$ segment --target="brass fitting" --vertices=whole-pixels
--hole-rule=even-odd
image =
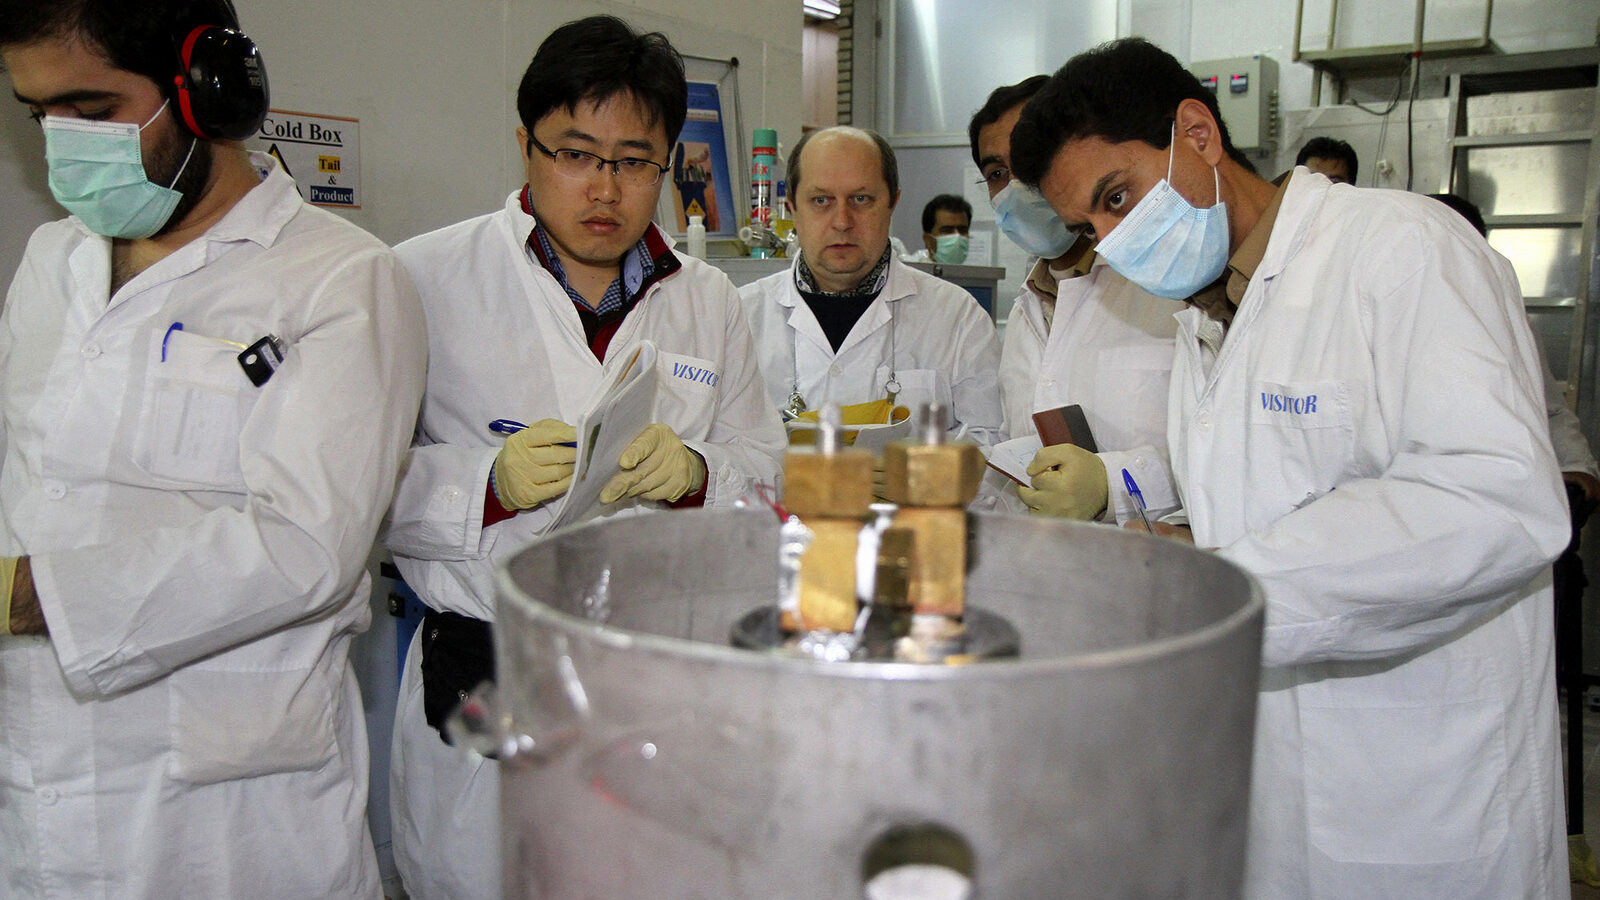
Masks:
[[[901,505],[895,524],[911,529],[915,535],[915,555],[912,562],[909,594],[915,613],[960,617],[964,610],[967,533],[966,506],[975,498],[985,465],[981,450],[971,442],[945,443],[947,416],[943,406],[931,405],[924,408],[917,438],[893,442],[884,450],[887,499]]]
[[[858,536],[873,501],[873,457],[869,452],[841,446],[838,408],[825,409],[816,451],[792,450],[785,454],[784,506],[814,533],[799,565],[799,623],[785,622],[792,630],[852,631],[860,607],[856,593],[856,555]]]
[[[807,520],[813,517],[851,518],[858,520],[867,515],[869,506],[873,501],[873,456],[865,450],[840,449],[834,453],[787,451],[784,462],[784,506],[791,513]]]

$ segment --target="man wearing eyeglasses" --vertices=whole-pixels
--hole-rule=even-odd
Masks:
[[[494,672],[489,622],[494,616],[494,569],[553,526],[547,504],[563,495],[573,477],[575,424],[608,370],[647,339],[657,345],[655,419],[622,455],[624,470],[601,491],[603,515],[689,505],[730,505],[776,479],[785,433],[766,396],[737,292],[725,276],[699,260],[674,254],[669,239],[651,223],[674,142],[686,117],[687,91],[681,58],[662,34],[639,34],[619,19],[601,16],[571,22],[555,30],[536,51],[519,87],[517,141],[527,179],[499,211],[408,240],[396,249],[417,283],[428,318],[430,345],[428,380],[416,437],[392,512],[388,543],[404,577],[430,609],[407,656],[394,740],[391,789],[396,862],[411,898],[500,898],[497,764],[446,745],[437,727],[461,695]],[[532,424],[501,440],[488,426],[502,417]]]
[[[1028,101],[1046,84],[1046,74],[995,89],[968,125],[971,153],[981,172],[1002,233],[1035,258],[1007,320],[1000,369],[1005,431],[1013,440],[1036,433],[1032,414],[1069,405],[1081,406],[1099,452],[1064,444],[1039,449],[1029,466],[1032,484],[1010,492],[996,473],[989,475],[989,485],[1016,507],[1019,499],[1033,514],[1121,522],[1140,521],[1139,512],[1120,474],[1126,468],[1139,487],[1152,519],[1179,507],[1167,451],[1167,400],[1180,302],[1154,297],[1113,270],[1094,252],[1093,241],[1071,233],[1041,195],[1014,179],[1010,170],[1010,135]]]

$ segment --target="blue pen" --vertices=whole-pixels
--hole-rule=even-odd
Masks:
[[[1122,474],[1125,486],[1130,496],[1135,502],[1136,509],[1148,533],[1155,534],[1145,513],[1146,505],[1142,493],[1128,470],[1123,467]]]
[[[169,327],[164,335],[161,350],[161,361],[165,362],[167,358],[167,345],[173,331],[181,331],[185,328],[181,321],[174,321]]]
[[[492,420],[488,425],[489,430],[496,433],[509,436],[527,428],[525,424],[511,419],[502,418]]]
[[[509,436],[527,428],[525,424],[512,419],[501,418],[493,420],[488,424],[488,429],[496,433]],[[576,441],[571,442],[560,442],[557,446],[577,447]]]

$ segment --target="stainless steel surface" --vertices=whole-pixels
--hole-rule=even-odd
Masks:
[[[1242,873],[1246,802],[1263,604],[1253,580],[1215,555],[1116,529],[1019,517],[978,517],[968,595],[1022,632],[1022,656],[961,667],[874,663],[820,663],[731,648],[726,639],[736,619],[777,596],[777,526],[769,512],[701,510],[592,523],[539,541],[502,571],[496,635],[501,698],[534,752],[501,764],[507,897],[520,898],[860,898],[867,849],[901,827],[946,829],[970,847],[977,897],[999,900],[1065,897],[1235,897]]]

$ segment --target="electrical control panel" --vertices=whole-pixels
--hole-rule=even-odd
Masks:
[[[1189,66],[1205,88],[1215,94],[1221,114],[1235,148],[1255,156],[1269,156],[1277,150],[1279,136],[1279,104],[1277,63],[1271,58],[1259,54],[1252,56],[1197,62]]]

